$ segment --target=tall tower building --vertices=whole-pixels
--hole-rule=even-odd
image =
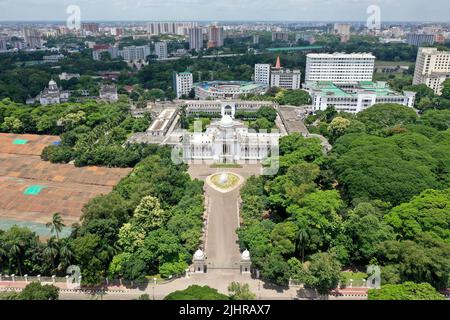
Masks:
[[[424,84],[433,89],[435,93],[440,95],[442,92],[442,85],[445,80],[450,79],[450,51],[440,51],[436,48],[427,48],[423,47],[419,48],[417,57],[414,77],[413,82],[414,85],[420,84]]]
[[[155,45],[155,55],[159,56],[158,57],[158,59],[167,59],[168,57],[168,55],[167,42],[156,42]]]
[[[344,43],[348,42],[350,38],[351,32],[351,25],[349,24],[338,23],[334,25],[334,33],[340,36],[341,38],[341,42]]]
[[[181,98],[183,96],[188,96],[190,93],[193,87],[193,77],[192,73],[188,72],[182,72],[178,73],[174,72],[173,80],[174,82],[173,87],[177,98]]]
[[[327,81],[335,83],[348,83],[360,81],[372,81],[373,77],[375,62],[375,57],[370,53],[357,53],[347,54],[343,53],[323,54],[316,54],[312,53],[307,55],[306,68],[305,82],[323,81]]]
[[[218,47],[222,47],[224,44],[224,31],[223,27],[214,25],[208,27],[208,48]]]
[[[188,32],[189,40],[189,46],[190,50],[194,50],[198,51],[202,49],[203,47],[203,35],[202,28],[200,27],[191,27],[193,28],[189,28]]]
[[[270,72],[271,68],[270,64],[255,64],[255,70],[254,81],[259,84],[263,84],[270,85]]]
[[[32,49],[40,48],[42,45],[40,34],[37,29],[28,28],[24,28],[23,30],[23,34],[25,42],[28,48],[34,48]]]
[[[289,33],[287,32],[272,32],[272,41],[288,41],[289,35]]]
[[[435,43],[436,37],[434,34],[418,34],[412,33],[407,35],[407,43],[410,45],[415,46],[428,45],[426,44],[432,45]]]
[[[3,51],[7,51],[7,39],[4,37],[0,36],[0,52]]]

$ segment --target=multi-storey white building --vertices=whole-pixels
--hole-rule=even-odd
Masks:
[[[182,101],[180,105],[184,105],[186,108],[186,114],[191,115],[197,115],[205,113],[212,115],[210,116],[219,115],[229,115],[234,117],[236,112],[257,112],[260,108],[265,107],[271,107],[275,108],[279,105],[270,101],[256,101],[234,100],[186,100]]]
[[[125,61],[132,62],[130,61],[146,60],[147,57],[151,54],[150,47],[148,46],[128,46],[130,47],[125,47],[120,51],[119,55],[121,55]]]
[[[450,51],[440,51],[436,48],[419,48],[417,57],[414,77],[413,84],[424,84],[433,89],[435,93],[440,95],[442,92],[442,85],[444,81],[450,78]]]
[[[194,27],[188,29],[189,43],[189,49],[198,51],[202,49],[203,47],[203,29],[200,27]]]
[[[375,57],[370,53],[357,53],[347,54],[343,53],[323,54],[312,53],[307,55],[306,69],[305,82],[324,81],[330,81],[336,83],[344,83],[360,81],[372,81],[373,77],[375,62]]]
[[[285,69],[281,67],[280,59],[278,56],[275,68],[271,68],[270,75],[270,87],[276,87],[295,90],[296,89],[300,89],[301,79],[301,70],[295,70]]]
[[[271,80],[270,87],[276,87],[293,90],[300,89],[301,79],[301,70],[294,70],[279,68],[281,69],[272,68],[271,73]]]
[[[376,104],[383,103],[390,103],[401,104],[412,108],[414,106],[416,93],[406,91],[402,94],[396,92],[390,89],[385,82],[375,82],[366,81],[362,82],[358,82],[342,84],[335,84],[331,82],[310,82],[306,84],[306,89],[310,94],[312,101],[312,107],[313,111],[322,111],[332,106],[339,112],[357,113],[366,109]]]
[[[270,64],[255,64],[255,70],[254,79],[255,83],[262,84],[270,85],[270,72],[271,68]]]
[[[173,79],[174,83],[173,85],[177,98],[179,98],[183,96],[188,96],[190,93],[193,87],[193,77],[192,73],[188,72],[182,72],[180,73],[174,73],[174,75]]]
[[[167,59],[168,57],[167,42],[156,42],[155,45],[155,55],[159,56],[158,57],[158,59]]]

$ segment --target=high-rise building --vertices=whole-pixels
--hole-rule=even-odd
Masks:
[[[202,49],[203,47],[203,31],[201,27],[191,27],[193,28],[189,28],[188,32],[189,40],[189,49],[198,51]]]
[[[142,60],[143,61],[151,54],[150,47],[146,45],[147,46],[134,46],[124,47],[123,50],[119,51],[119,55],[123,57],[124,60],[129,62]]]
[[[306,68],[305,82],[324,81],[329,81],[335,83],[347,83],[359,81],[372,81],[373,77],[375,62],[375,57],[370,53],[356,53],[348,54],[342,53],[322,54],[311,53],[307,55]]]
[[[289,33],[287,32],[272,32],[272,41],[288,41],[289,35]]]
[[[193,77],[192,73],[188,72],[182,72],[178,73],[174,72],[173,81],[174,82],[173,87],[177,97],[178,98],[189,95],[193,87]]]
[[[7,51],[7,39],[5,37],[1,37],[0,35],[0,52],[5,51]]]
[[[168,57],[168,55],[167,42],[156,42],[155,45],[155,55],[159,56],[158,57],[158,59],[167,59]]]
[[[106,52],[110,54],[111,59],[116,59],[119,55],[119,49],[117,46],[113,46],[106,44],[103,44],[99,45],[93,45],[93,51],[92,56],[93,54],[93,59],[97,61],[101,60],[101,55]]]
[[[82,30],[87,31],[93,33],[98,33],[99,31],[99,24],[97,23],[82,23],[81,26]]]
[[[422,34],[412,33],[407,35],[407,42],[408,44],[413,46],[432,45],[435,43],[436,37],[434,34]]]
[[[444,81],[450,78],[450,51],[440,51],[436,48],[424,48],[419,48],[416,62],[415,71],[413,82],[414,85],[420,84],[424,84],[433,89],[435,93],[440,95],[442,92],[442,85]]]
[[[259,35],[253,35],[253,44],[259,44]]]
[[[350,24],[340,23],[336,23],[334,26],[334,33],[340,36],[342,44],[343,43],[345,43],[349,41],[351,33],[351,26]]]
[[[30,48],[36,49],[37,48],[41,48],[42,44],[41,37],[39,31],[35,29],[29,28],[24,28],[23,30],[23,34],[25,42],[27,47]]]
[[[300,89],[301,79],[301,70],[295,70],[285,69],[281,67],[280,59],[278,56],[276,66],[273,68],[271,68],[270,75],[270,87],[276,87],[295,90],[296,89]]]
[[[208,48],[221,47],[224,45],[224,31],[223,27],[214,25],[212,25],[208,27]]]
[[[270,74],[271,68],[270,64],[255,64],[255,68],[254,81],[259,84],[263,84],[270,85]]]
[[[184,30],[187,28],[199,26],[197,22],[153,22],[147,24],[147,33],[148,33],[152,35],[167,34],[174,34],[185,35]]]

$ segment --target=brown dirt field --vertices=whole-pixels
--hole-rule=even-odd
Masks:
[[[101,194],[108,194],[116,184],[132,170],[127,168],[84,167],[78,168],[70,164],[53,164],[40,160],[40,154],[44,147],[58,141],[60,137],[52,136],[5,134],[0,134],[0,218],[39,223],[45,223],[51,220],[53,213],[60,212],[67,227],[79,221],[82,207],[91,199]],[[38,185],[45,187],[38,195],[24,195],[23,193],[29,186]],[[13,145],[15,139],[29,140],[26,145]]]

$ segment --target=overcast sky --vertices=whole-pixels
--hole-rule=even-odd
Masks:
[[[81,9],[82,20],[214,20],[264,20],[281,21],[285,20],[306,21],[365,21],[367,16],[366,11],[368,6],[375,4],[380,6],[382,21],[441,21],[446,22],[450,20],[450,0],[286,0],[0,0],[0,21],[23,20],[39,21],[44,20],[67,20],[66,8],[70,5],[78,5]]]

